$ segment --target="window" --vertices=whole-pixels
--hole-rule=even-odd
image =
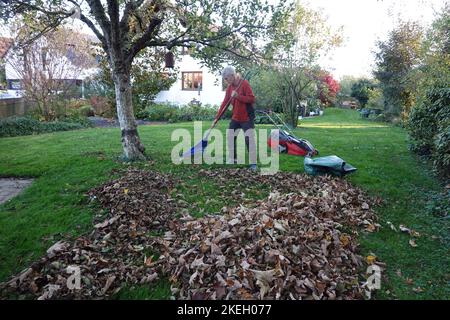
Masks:
[[[9,83],[8,88],[11,90],[19,90],[23,89],[21,87],[21,81],[19,80],[8,80],[8,85]]]
[[[202,72],[182,72],[182,90],[188,90],[186,91],[192,90],[190,91],[202,90]]]

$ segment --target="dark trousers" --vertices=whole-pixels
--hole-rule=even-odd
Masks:
[[[233,162],[237,161],[237,147],[236,149],[237,137],[241,128],[244,132],[245,138],[245,142],[250,159],[250,164],[256,164],[256,151],[255,134],[255,130],[254,121],[250,120],[246,122],[239,122],[232,119],[229,125],[229,130],[233,130],[233,134],[229,136],[228,140],[228,144],[229,150],[233,149]]]

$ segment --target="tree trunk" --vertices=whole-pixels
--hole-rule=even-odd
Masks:
[[[141,142],[137,131],[137,127],[133,111],[131,87],[130,76],[130,72],[114,72],[113,76],[115,87],[117,111],[118,118],[121,130],[122,140],[122,144],[124,152],[124,158],[126,161],[145,160],[144,152],[145,148]]]

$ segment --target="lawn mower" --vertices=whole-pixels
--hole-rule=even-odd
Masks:
[[[296,137],[292,131],[284,121],[276,113],[259,110],[255,112],[261,114],[269,119],[272,123],[279,131],[278,135],[279,145],[279,152],[297,156],[312,157],[318,154],[318,152],[309,141]],[[276,137],[276,131],[268,138],[268,143],[269,147],[272,147],[273,141]]]
[[[295,135],[285,122],[275,113],[259,110],[255,111],[268,118],[278,130],[278,135],[279,143],[278,147],[280,153],[286,153],[292,155],[305,157],[304,162],[304,168],[306,173],[311,175],[332,174],[341,177],[349,173],[356,171],[357,169],[335,155],[334,155],[312,159],[319,153],[309,141],[296,137]],[[276,132],[271,134],[268,140],[269,147],[272,147],[274,144],[273,140],[276,139]]]

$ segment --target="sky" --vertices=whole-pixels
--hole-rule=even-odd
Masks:
[[[303,4],[322,12],[328,19],[329,24],[335,28],[344,27],[343,35],[344,41],[341,47],[330,53],[329,57],[323,58],[319,63],[332,73],[335,78],[339,79],[345,75],[361,76],[370,77],[374,61],[374,52],[376,48],[376,41],[387,39],[388,32],[393,29],[400,19],[407,20],[416,20],[426,26],[433,20],[433,14],[444,6],[446,0],[299,0]],[[274,3],[284,0],[269,0],[269,2]],[[0,35],[2,28],[0,21]]]
[[[407,20],[415,20],[426,26],[430,24],[433,19],[433,13],[440,10],[445,5],[445,0],[311,0],[300,2],[304,4],[309,4],[309,7],[320,10],[328,19],[329,24],[336,28],[340,26],[344,26],[344,43],[340,48],[333,51],[329,58],[321,60],[320,64],[330,70],[334,77],[340,79],[343,75],[364,76],[369,77],[373,68],[374,58],[374,52],[376,48],[376,41],[387,39],[388,32],[393,29],[400,19]]]

